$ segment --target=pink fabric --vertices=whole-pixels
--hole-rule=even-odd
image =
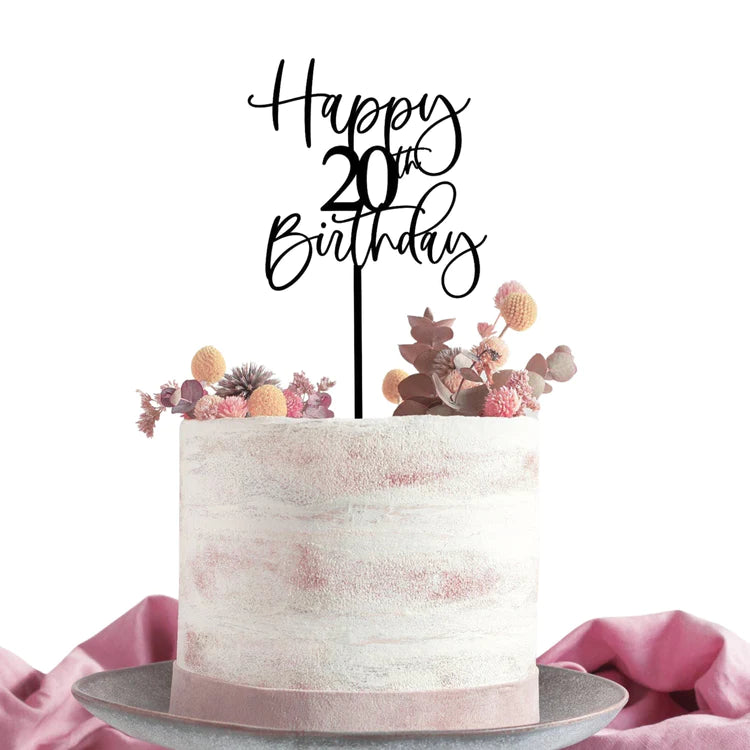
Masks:
[[[750,645],[725,629],[678,611],[645,616],[599,619],[584,623],[538,659],[538,663],[571,668],[598,674],[622,684],[630,693],[629,703],[609,726],[596,735],[575,746],[579,750],[720,750],[747,750],[750,746]]]
[[[238,723],[274,729],[327,732],[356,732],[484,729],[537,723],[539,719],[538,671],[535,666],[526,678],[516,682],[464,690],[444,690],[397,692],[357,692],[272,689],[243,686],[204,677],[174,665],[170,709],[174,714],[229,723]]]
[[[101,670],[121,668],[172,659],[175,655],[175,644],[177,604],[173,599],[158,596],[147,598],[95,636],[76,648],[47,675],[43,675],[9,652],[0,648],[0,748],[8,750],[149,750],[158,746],[132,739],[96,719],[74,700],[70,691],[72,684],[81,677]]]
[[[737,750],[750,748],[750,645],[722,628],[678,611],[639,617],[600,619],[580,626],[539,659],[540,664],[554,664],[597,673],[624,684],[632,696],[629,704],[608,728],[577,746],[579,750],[715,750]],[[98,671],[174,659],[177,602],[164,597],[150,597],[73,651],[47,676],[34,670],[12,654],[0,648],[0,734],[2,750],[151,750],[156,746],[130,739],[92,717],[71,698],[70,687],[79,677]]]

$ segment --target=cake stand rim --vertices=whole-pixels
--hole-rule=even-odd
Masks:
[[[166,719],[192,725],[216,729],[227,729],[255,736],[283,737],[296,736],[325,739],[338,738],[386,739],[427,738],[433,736],[472,736],[528,733],[547,728],[563,727],[611,714],[613,719],[627,703],[630,695],[625,688],[614,681],[586,672],[544,665],[537,665],[541,673],[565,672],[583,679],[602,682],[620,692],[620,698],[609,706],[592,712],[555,720],[505,727],[468,729],[420,730],[399,730],[364,732],[305,731],[262,727],[236,723],[215,721],[190,717],[126,704],[92,695],[85,691],[85,684],[97,677],[106,674],[134,672],[150,668],[172,666],[175,660],[170,660],[112,670],[104,670],[79,678],[70,689],[74,698],[85,708],[89,705],[95,705],[111,710],[156,719]]]

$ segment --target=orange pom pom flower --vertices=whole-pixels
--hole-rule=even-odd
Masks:
[[[267,384],[255,389],[251,394],[247,402],[248,412],[251,417],[266,416],[279,417],[283,417],[287,416],[287,400],[282,390],[274,385]]]

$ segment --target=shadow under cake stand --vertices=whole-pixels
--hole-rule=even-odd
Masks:
[[[519,750],[554,750],[567,747],[592,735],[611,722],[628,700],[628,692],[616,683],[593,675],[564,669],[543,666],[539,668],[540,720],[537,724],[506,728],[444,732],[415,732],[348,734],[290,732],[186,718],[169,713],[172,661],[131,668],[101,672],[80,679],[72,688],[73,695],[92,714],[130,736],[175,750],[283,750],[302,747],[323,749],[328,748],[381,747],[393,750],[415,750],[423,748],[495,748]]]

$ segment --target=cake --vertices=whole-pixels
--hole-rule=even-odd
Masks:
[[[538,684],[535,657],[537,569],[537,419],[528,415],[507,419],[427,416],[375,419],[296,419],[267,417],[184,421],[180,430],[180,596],[177,657],[173,669],[171,712],[194,718],[298,731],[331,732],[479,729],[538,722]]]
[[[536,664],[538,410],[541,397],[576,374],[571,348],[560,345],[550,355],[534,354],[523,369],[506,369],[510,351],[503,334],[527,330],[536,321],[537,303],[516,280],[502,284],[494,297],[495,323],[477,323],[478,341],[470,348],[449,346],[454,318],[436,319],[429,308],[408,318],[412,341],[397,348],[416,373],[393,368],[383,378],[383,396],[396,406],[392,418],[362,418],[362,372],[355,366],[355,419],[333,419],[330,377],[314,382],[298,370],[284,389],[271,369],[250,361],[227,371],[223,354],[211,345],[198,350],[191,363],[192,379],[166,382],[156,393],[142,392],[138,428],[149,437],[165,411],[180,414],[180,569],[177,653],[173,667],[170,712],[191,719],[293,732],[362,733],[481,730],[533,724],[539,721],[538,674]]]

